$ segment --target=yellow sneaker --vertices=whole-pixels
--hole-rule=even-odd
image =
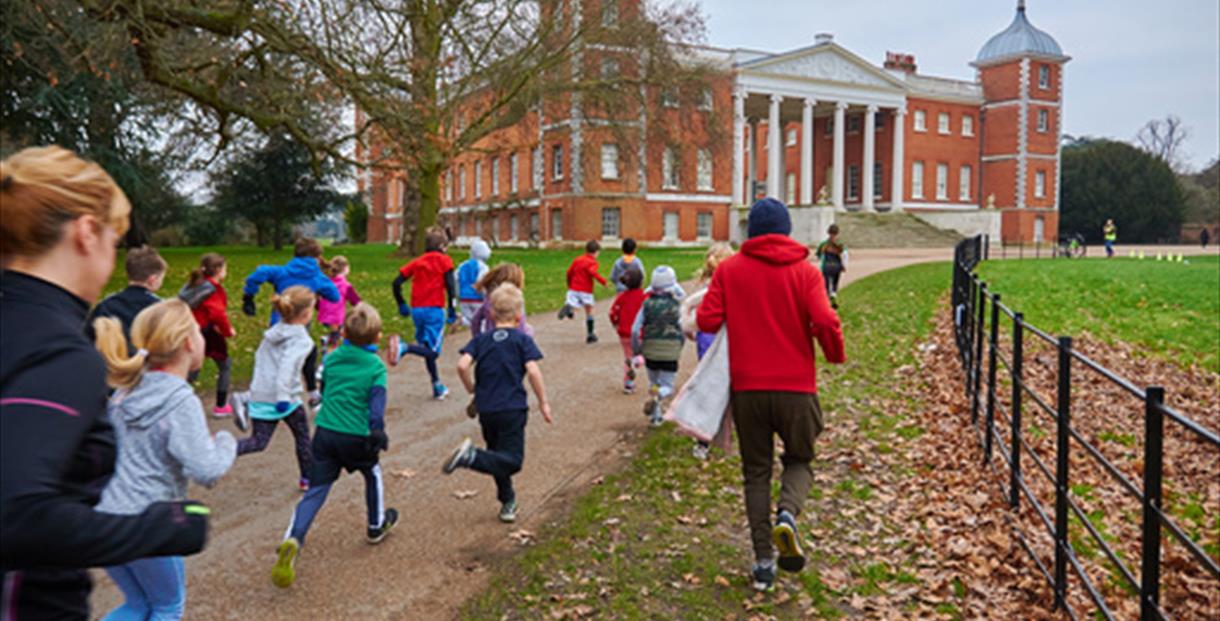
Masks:
[[[280,588],[287,588],[291,586],[295,578],[295,572],[294,565],[300,549],[300,544],[295,538],[289,537],[280,544],[277,550],[277,560],[273,568],[271,577],[274,585]]]

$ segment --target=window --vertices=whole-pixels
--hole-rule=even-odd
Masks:
[[[699,107],[700,110],[705,111],[711,111],[713,108],[713,96],[712,89],[708,88],[704,88],[701,92],[701,97]]]
[[[1041,133],[1047,133],[1049,126],[1049,114],[1048,110],[1042,109],[1038,111],[1037,122],[1037,131]]]
[[[558,180],[563,179],[563,146],[560,144],[556,144],[552,146],[552,176],[554,180]]]
[[[963,165],[959,171],[959,200],[965,201],[969,201],[971,198],[972,172],[972,167],[968,165]]]
[[[924,186],[924,165],[922,161],[914,161],[912,165],[911,184],[912,182],[912,197],[920,199],[924,197],[923,184]]]
[[[711,151],[706,149],[702,149],[697,152],[697,190],[704,191],[710,191],[714,189],[713,182],[713,164]]]
[[[616,144],[603,144],[601,147],[601,177],[604,179],[619,179],[618,154],[618,149]]]
[[[1035,183],[1034,194],[1036,198],[1044,198],[1046,195],[1046,171],[1037,171],[1035,175]]]
[[[973,123],[973,117],[970,115],[964,115],[962,118],[962,125],[961,134],[964,136],[974,136]]]
[[[676,154],[673,148],[667,147],[664,152],[662,162],[662,183],[663,189],[679,189],[679,181],[678,168],[676,164]]]
[[[675,108],[678,107],[678,99],[674,89],[664,89],[661,94],[661,103],[663,107]]]
[[[497,241],[501,239],[500,234],[500,219],[498,214],[491,217],[491,235],[492,239]]]
[[[539,175],[538,178],[540,181],[541,177],[542,163],[540,147],[536,146],[531,149],[530,171],[531,169],[530,180],[530,189],[534,189],[536,187],[535,174]]]
[[[477,199],[482,197],[482,161],[480,160],[475,162],[474,167],[474,183],[475,181],[474,196]]]
[[[515,214],[510,216],[510,233],[512,241],[519,241],[519,227],[518,216]]]
[[[846,130],[849,132],[859,132],[861,128],[861,116],[851,116],[847,118],[847,123]]]
[[[510,193],[516,195],[519,191],[519,174],[518,157],[517,153],[512,153],[509,158],[510,174]]]
[[[713,229],[713,218],[711,213],[701,212],[696,215],[696,235],[699,240],[711,240]]]
[[[529,235],[531,240],[539,239],[540,234],[540,217],[538,213],[531,213],[529,219]]]
[[[873,192],[875,198],[882,198],[882,187],[883,167],[880,162],[875,162],[873,172]]]
[[[500,161],[497,157],[490,160],[491,176],[491,196],[500,196],[500,174]]]
[[[795,173],[788,173],[786,177],[785,194],[785,201],[787,205],[791,205],[795,204],[796,198],[796,177]]]
[[[794,129],[789,129],[786,133],[786,139],[785,146],[795,146],[797,143],[797,131]]]
[[[446,192],[449,202],[453,203],[454,199],[455,177],[455,172],[452,168],[446,176]]]
[[[857,165],[850,165],[848,168],[848,198],[852,200],[858,200],[860,196],[860,185],[861,181],[860,174],[860,167]]]
[[[620,208],[615,207],[611,208],[602,208],[602,238],[608,238],[615,239],[619,238],[621,229],[621,212]]]
[[[937,200],[948,200],[947,178],[948,178],[948,164],[938,164],[936,170],[936,196]]]
[[[618,6],[616,2],[612,1],[605,1],[602,8],[602,12],[601,16],[602,20],[602,26],[609,28],[617,25],[619,17]]]
[[[673,211],[668,211],[663,214],[663,240],[677,240],[679,237],[679,225],[680,221],[678,212]]]
[[[563,240],[563,216],[562,211],[558,209],[551,210],[551,238],[554,240]]]
[[[874,114],[875,120],[875,130],[881,130],[884,128],[886,115],[880,113]]]
[[[1045,235],[1045,222],[1043,217],[1040,216],[1035,219],[1034,225],[1033,242],[1038,243],[1044,241]]]
[[[1040,65],[1039,70],[1039,87],[1042,89],[1050,89],[1050,68],[1046,65]]]
[[[921,132],[926,131],[926,112],[922,110],[914,110],[914,131],[918,131]]]
[[[950,114],[942,112],[938,114],[938,133],[943,134],[950,134]]]
[[[459,199],[465,199],[467,187],[467,168],[464,164],[459,167],[460,176],[459,181]]]
[[[618,60],[613,58],[606,58],[602,60],[601,69],[601,73],[602,79],[606,80],[614,78],[618,76],[620,71]]]

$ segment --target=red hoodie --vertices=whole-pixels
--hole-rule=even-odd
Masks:
[[[615,325],[619,336],[625,338],[630,337],[633,325],[646,296],[641,288],[623,290],[615,299],[609,313],[611,323]]]
[[[599,273],[599,267],[596,257],[590,254],[584,254],[573,260],[567,272],[567,283],[570,290],[587,293],[593,293],[593,280],[595,279],[604,286],[607,282]]]
[[[233,336],[233,329],[227,315],[227,295],[223,286],[213,278],[207,278],[207,281],[215,287],[215,291],[201,302],[191,311],[201,328],[206,328],[210,325],[215,327],[216,331],[222,336],[226,338]]]
[[[814,340],[820,344],[825,358],[833,364],[846,361],[840,319],[830,305],[822,277],[817,268],[807,261],[809,249],[784,235],[771,234],[753,238],[744,243],[740,252],[719,265],[697,313],[698,328],[703,332],[714,333],[727,323],[731,382],[733,391],[781,391],[807,393],[817,393]]]

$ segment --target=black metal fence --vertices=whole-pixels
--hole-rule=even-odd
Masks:
[[[978,432],[984,464],[999,472],[992,453],[998,453],[1007,471],[1007,483],[999,486],[1011,510],[1020,510],[1023,496],[1043,527],[1027,534],[1018,524],[1015,528],[1017,539],[1054,592],[1054,608],[1064,610],[1074,619],[1078,617],[1068,598],[1070,568],[1096,607],[1096,614],[1107,620],[1115,617],[1086,571],[1068,537],[1070,514],[1075,516],[1130,592],[1138,593],[1141,621],[1171,618],[1161,606],[1162,536],[1167,533],[1188,551],[1190,561],[1216,581],[1215,588],[1220,593],[1220,567],[1162,507],[1165,421],[1178,426],[1209,449],[1220,448],[1220,435],[1165,405],[1165,390],[1159,386],[1138,387],[1074,349],[1071,336],[1054,337],[1025,322],[1022,313],[1011,310],[973,271],[979,262],[987,258],[988,239],[979,236],[961,241],[956,248],[951,299],[957,348],[964,373],[966,394],[970,401],[971,423]],[[1143,402],[1144,436],[1142,482],[1132,481],[1072,424],[1073,362]],[[1139,575],[1115,552],[1073,496],[1069,469],[1073,452],[1099,465],[1121,488],[1142,504]],[[1027,338],[1043,342],[1057,350],[1057,389],[1053,405],[1031,388],[1024,371]],[[1025,439],[1022,417],[1028,407],[1032,416],[1046,415],[1055,424],[1054,472]],[[1034,476],[1044,477],[1055,491],[1054,507],[1049,512],[1031,490],[1027,474],[1032,463]],[[1049,569],[1032,547],[1030,535],[1047,537],[1054,553]],[[1010,397],[997,399],[997,380],[1005,380]],[[1001,326],[1011,332],[1006,352],[1001,345]]]

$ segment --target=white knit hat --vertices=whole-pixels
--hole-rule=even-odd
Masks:
[[[662,265],[655,268],[652,274],[651,281],[651,289],[655,291],[664,291],[673,287],[677,282],[675,273],[672,267],[666,265]]]

